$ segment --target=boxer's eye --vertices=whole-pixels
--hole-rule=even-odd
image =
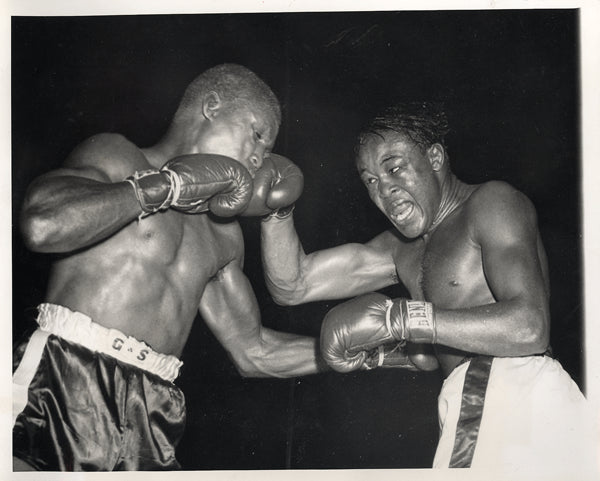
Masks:
[[[400,166],[395,166],[391,168],[390,167],[389,172],[390,174],[394,174],[400,170]]]
[[[256,131],[255,132],[255,136],[257,139],[258,140],[262,140],[262,134],[260,132]]]

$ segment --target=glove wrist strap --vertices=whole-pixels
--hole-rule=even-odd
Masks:
[[[292,214],[295,208],[295,204],[290,204],[292,205],[277,209],[261,219],[266,222],[274,218],[282,220],[291,217]]]
[[[181,182],[178,175],[167,169],[160,171],[154,169],[138,171],[124,180],[134,187],[134,192],[142,210],[139,219],[146,217],[159,211],[166,210],[179,196],[181,189]]]
[[[408,340],[417,343],[427,343],[436,344],[436,336],[435,315],[432,304],[430,302],[410,300],[402,300],[402,309],[404,313],[404,324]]]
[[[363,369],[369,370],[374,369],[383,365],[385,360],[385,346],[381,345],[371,351],[373,352],[368,353],[367,357],[363,365]]]
[[[423,301],[405,299],[401,299],[390,304],[386,312],[386,322],[391,333],[396,339],[408,341],[416,343],[426,343],[435,344],[437,340],[435,312],[432,303]]]

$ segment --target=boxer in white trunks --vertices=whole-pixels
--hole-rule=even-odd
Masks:
[[[493,181],[470,186],[453,175],[444,141],[449,126],[441,105],[425,102],[392,105],[363,129],[357,145],[356,167],[373,203],[387,216],[393,227],[364,244],[352,243],[306,254],[295,230],[293,217],[262,221],[263,254],[267,284],[276,302],[286,305],[358,296],[333,308],[325,318],[321,332],[321,352],[331,368],[345,372],[383,364],[430,371],[439,367],[446,379],[439,398],[440,441],[433,463],[435,467],[482,467],[511,471],[532,468],[565,470],[572,475],[585,468],[585,424],[581,415],[586,406],[582,393],[556,360],[549,357],[549,282],[547,261],[532,201],[505,182]],[[411,299],[391,299],[374,291],[399,282],[410,292]]]

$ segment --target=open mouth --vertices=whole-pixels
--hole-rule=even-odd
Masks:
[[[390,217],[393,221],[397,223],[401,223],[408,219],[413,212],[415,207],[412,202],[405,201],[401,201],[394,204],[388,209],[388,213]]]

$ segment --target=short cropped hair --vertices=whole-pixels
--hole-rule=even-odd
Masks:
[[[361,146],[369,135],[381,135],[386,131],[394,131],[407,136],[411,140],[422,148],[426,149],[437,142],[445,148],[445,137],[449,131],[448,123],[443,104],[435,102],[420,101],[398,103],[388,107],[365,124],[358,136],[356,150]]]
[[[175,121],[190,114],[195,115],[204,95],[212,91],[216,92],[224,102],[224,108],[228,110],[232,109],[249,107],[256,108],[266,114],[272,116],[279,126],[281,119],[281,109],[278,99],[267,84],[254,73],[245,67],[235,64],[221,64],[208,69],[193,80],[186,89],[182,98],[175,116]]]

